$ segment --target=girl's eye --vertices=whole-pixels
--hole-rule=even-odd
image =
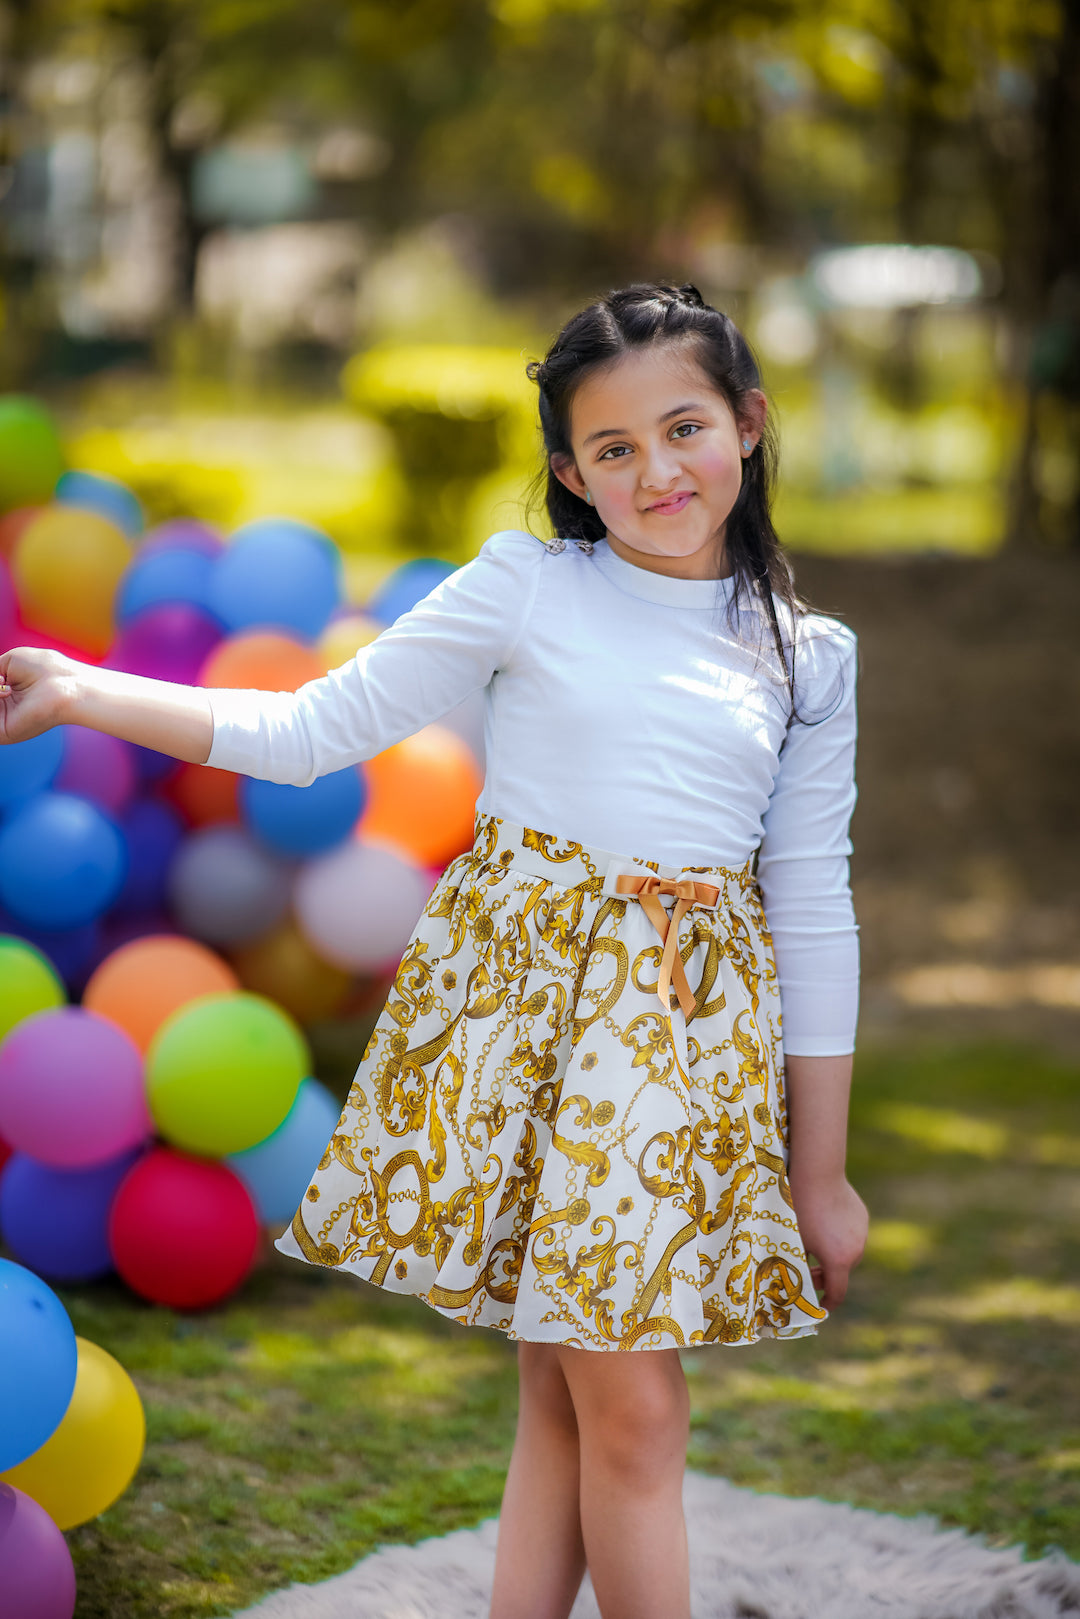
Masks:
[[[630,453],[628,446],[622,445],[616,445],[610,447],[601,454],[597,459],[602,460],[610,458],[622,458],[622,452]],[[617,457],[615,452],[619,452]]]
[[[697,433],[700,429],[699,425],[691,422],[685,422],[677,425],[673,432],[673,436],[688,436],[693,433]]]

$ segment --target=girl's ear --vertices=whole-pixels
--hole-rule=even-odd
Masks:
[[[564,453],[556,453],[549,456],[549,463],[557,478],[574,494],[581,500],[585,499],[587,487],[577,468],[575,460]]]
[[[764,429],[768,411],[767,398],[761,389],[752,389],[747,392],[740,406],[737,423],[741,437],[748,437],[751,441],[751,447],[755,449]]]

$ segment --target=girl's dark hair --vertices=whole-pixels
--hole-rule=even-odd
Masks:
[[[547,456],[573,457],[570,435],[570,414],[574,394],[587,376],[633,350],[658,343],[679,343],[690,353],[742,424],[748,392],[761,387],[760,371],[749,345],[730,317],[707,304],[693,284],[638,283],[609,293],[573,317],[556,337],[543,360],[530,362],[526,372],[538,386],[540,420]],[[768,421],[758,442],[743,462],[742,487],[726,522],[724,547],[735,576],[729,610],[734,625],[745,608],[751,604],[766,616],[794,709],[795,620],[809,609],[795,593],[793,572],[774,528],[770,510],[777,460],[776,437]],[[607,529],[597,511],[560,482],[549,462],[539,480],[554,533],[567,539],[604,540]],[[786,641],[777,616],[774,595],[787,605],[792,617],[792,637]]]

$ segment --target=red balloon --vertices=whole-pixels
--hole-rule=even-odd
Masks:
[[[259,1235],[258,1217],[248,1190],[236,1174],[221,1162],[193,1157],[167,1147],[157,1147],[135,1164],[117,1190],[110,1214],[109,1241],[116,1269],[133,1291],[152,1302],[180,1309],[204,1308],[220,1302],[240,1286],[254,1263]]]

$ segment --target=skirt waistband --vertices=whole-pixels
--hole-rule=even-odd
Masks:
[[[587,883],[595,886],[595,891],[613,897],[625,897],[625,887],[618,888],[619,877],[651,874],[663,879],[698,881],[720,890],[716,904],[733,905],[757,895],[757,850],[739,867],[708,865],[680,867],[601,849],[512,823],[494,815],[476,814],[474,846],[467,857],[508,870],[521,871],[568,888]]]

